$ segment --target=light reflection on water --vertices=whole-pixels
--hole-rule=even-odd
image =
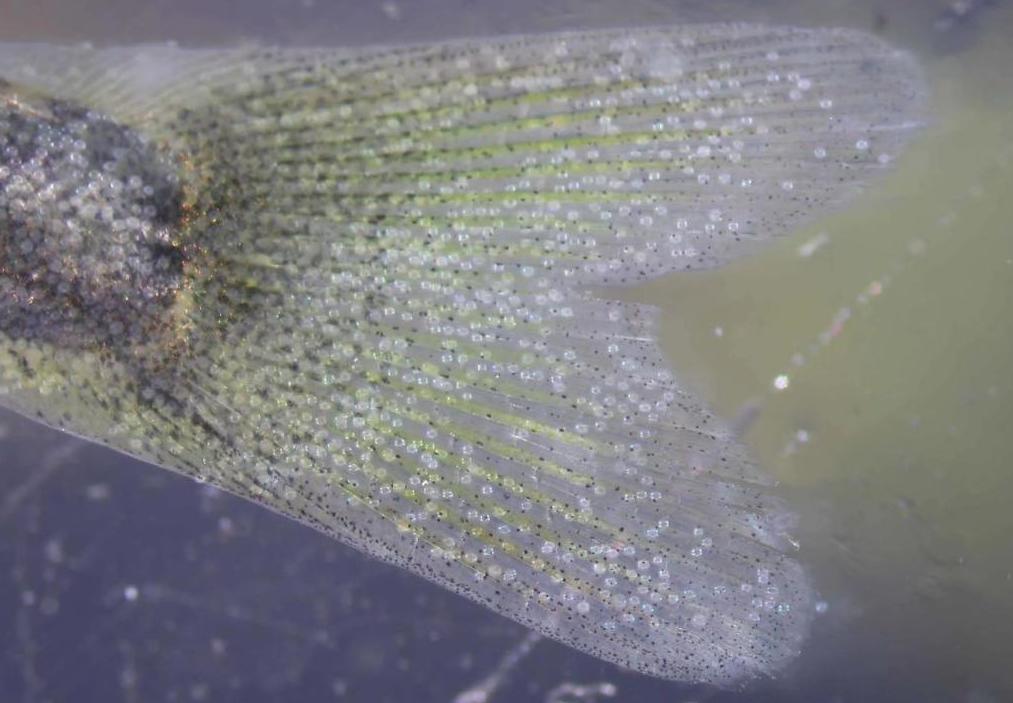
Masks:
[[[227,3],[106,2],[21,4],[5,12],[0,39],[125,41],[164,38],[201,42],[252,38],[290,43],[359,44],[568,27],[695,19],[747,19],[858,26],[878,31],[923,55],[934,92],[933,124],[893,173],[854,207],[814,224],[750,260],[713,273],[669,277],[623,296],[660,304],[665,310],[664,342],[674,365],[728,417],[749,406],[758,410],[746,436],[764,465],[781,478],[802,518],[801,546],[829,607],[799,663],[777,681],[741,692],[713,693],[630,675],[552,643],[541,642],[504,675],[493,701],[545,700],[558,686],[610,683],[621,701],[687,700],[998,701],[1013,690],[1005,659],[1013,632],[1013,551],[1010,547],[1013,443],[1005,430],[1013,413],[1009,352],[1013,338],[1007,310],[1013,287],[1013,250],[1009,238],[1013,153],[1010,64],[1013,7],[997,3],[945,33],[932,29],[943,2],[757,3],[683,3],[678,13],[657,0],[494,4],[485,2],[311,3],[257,2],[237,12]],[[335,700],[446,701],[487,678],[526,635],[521,628],[404,573],[372,562],[288,521],[218,493],[6,416],[0,503],[1,687],[4,700]]]

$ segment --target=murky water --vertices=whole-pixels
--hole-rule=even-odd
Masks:
[[[646,0],[494,4],[485,2],[145,3],[0,3],[0,39],[121,42],[175,38],[192,44],[241,40],[338,45],[690,19],[742,19],[860,27],[878,32],[922,57],[932,88],[931,125],[893,171],[859,201],[772,246],[758,256],[711,273],[670,276],[621,296],[663,306],[665,347],[673,363],[723,415],[750,418],[746,439],[801,515],[802,558],[811,570],[827,606],[800,660],[776,680],[731,693],[692,688],[629,674],[547,641],[498,670],[504,656],[525,639],[523,629],[406,574],[371,561],[284,519],[200,486],[4,415],[0,462],[0,701],[449,700],[500,671],[493,701],[581,700],[642,701],[1001,701],[1013,696],[1013,677],[1007,664],[1013,638],[1013,471],[1013,440],[1005,429],[1013,413],[1013,326],[1005,312],[1013,295],[1013,203],[1013,77],[1013,5],[991,2],[959,22],[943,2],[774,2],[668,3]]]

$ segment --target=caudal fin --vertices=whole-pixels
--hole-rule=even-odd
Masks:
[[[54,56],[1,48],[0,73],[86,101],[89,84],[106,85],[96,106],[166,141],[192,164],[195,214],[185,235],[198,241],[209,266],[194,266],[187,353],[166,378],[143,376],[109,356],[3,342],[0,370],[20,408],[39,409],[52,421],[243,495],[425,576],[561,641],[639,671],[668,678],[723,683],[775,671],[798,652],[811,616],[812,590],[786,539],[792,518],[726,427],[667,367],[656,347],[654,310],[592,298],[584,286],[636,282],[668,271],[718,266],[841,202],[884,168],[918,123],[922,86],[911,60],[864,33],[715,25],[515,37],[351,53],[308,51],[190,53],[174,48],[96,51],[74,63],[88,81],[44,71]],[[24,365],[44,366],[56,393],[40,396]],[[143,52],[161,57],[160,74],[146,89],[129,90],[153,64]]]

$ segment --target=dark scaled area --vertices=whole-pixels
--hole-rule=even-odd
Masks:
[[[179,239],[179,225],[183,212],[182,190],[174,169],[155,147],[133,131],[101,115],[70,103],[27,95],[0,79],[0,330],[9,337],[45,342],[72,349],[107,349],[121,354],[171,330],[172,309],[184,284],[185,248]]]

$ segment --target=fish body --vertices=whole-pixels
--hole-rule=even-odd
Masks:
[[[540,632],[605,659],[658,677],[726,684],[775,672],[798,653],[813,613],[814,589],[794,554],[791,513],[727,426],[670,370],[656,346],[654,309],[594,297],[589,286],[634,283],[666,272],[717,267],[844,199],[887,165],[919,123],[923,86],[912,59],[861,33],[742,25],[700,25],[531,36],[354,51],[253,49],[191,50],[158,46],[102,49],[0,44],[0,402],[37,419],[248,498],[452,589]]]

